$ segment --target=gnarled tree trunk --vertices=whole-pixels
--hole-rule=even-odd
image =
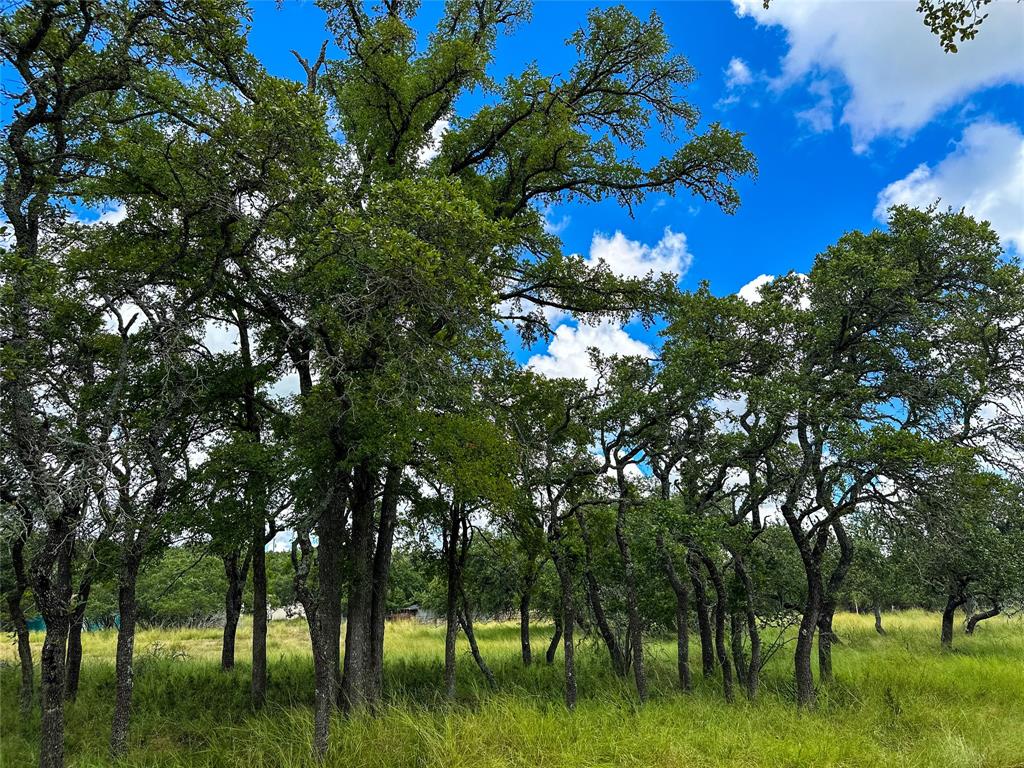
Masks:
[[[592,565],[593,559],[593,550],[585,518],[581,510],[577,510],[576,516],[584,543],[584,574],[587,596],[600,634],[608,650],[614,672],[619,676],[625,676],[627,669],[627,663],[626,658],[604,612],[599,585],[594,574]],[[563,632],[569,629],[563,625]]]
[[[553,664],[556,656],[558,647],[562,637],[562,612],[560,607],[556,612],[554,618],[554,630],[552,638],[548,646],[545,656],[546,663],[549,665]]]
[[[364,706],[373,706],[374,675],[372,662],[373,646],[373,620],[374,498],[376,474],[365,460],[354,470],[351,511],[351,536],[348,559],[350,578],[348,592],[343,676],[341,682],[341,702],[346,713]],[[337,591],[340,599],[341,589],[339,562]]]
[[[387,470],[382,491],[377,539],[374,555],[371,619],[371,688],[367,697],[373,706],[377,705],[383,697],[383,663],[385,620],[387,613],[387,599],[395,530],[397,523],[397,513],[403,467],[398,465],[390,465]]]
[[[941,645],[947,649],[952,649],[954,623],[956,610],[967,601],[961,589],[949,595],[942,616],[941,639]]]
[[[882,636],[887,635],[882,623],[882,616],[880,607],[877,602],[873,606],[874,626],[877,633]]]
[[[1001,613],[1001,607],[998,603],[994,603],[992,607],[985,611],[975,613],[970,616],[967,621],[965,630],[966,634],[970,635],[974,633],[976,626],[979,622],[993,618],[997,616]]]
[[[133,551],[126,554],[119,581],[118,604],[120,619],[115,660],[115,698],[111,732],[110,749],[111,755],[116,759],[126,753],[132,706],[134,675],[134,648],[137,612],[136,588],[139,568],[141,563],[141,540]]]
[[[251,546],[242,557],[242,548],[238,548],[222,558],[227,584],[225,595],[225,622],[222,639],[221,670],[232,670],[235,662],[235,649],[237,629],[241,613],[244,588],[248,574]]]
[[[829,578],[828,583],[823,595],[821,608],[818,620],[818,639],[819,677],[824,682],[830,682],[834,679],[832,663],[832,646],[838,643],[838,638],[833,629],[833,620],[837,605],[837,596],[853,562],[853,548],[841,520],[836,520],[832,525],[840,549],[839,560]]]
[[[14,580],[5,595],[9,613],[16,637],[21,675],[19,693],[19,703],[23,717],[27,715],[32,706],[34,686],[34,669],[29,631],[22,603],[29,584],[25,569],[24,550],[25,544],[31,532],[33,521],[31,513],[22,509],[22,528],[11,544],[11,568]],[[9,503],[15,503],[14,499],[5,499]]]
[[[701,645],[702,671],[704,678],[712,678],[715,673],[715,652],[712,627],[710,619],[710,610],[705,585],[700,573],[700,569],[697,557],[690,551],[688,556],[688,569],[693,589],[694,605]]]
[[[714,609],[715,633],[715,645],[718,662],[722,670],[723,693],[726,700],[730,702],[734,700],[732,666],[730,661],[725,638],[725,619],[728,608],[725,586],[719,570],[713,561],[707,556],[700,554],[701,560],[707,570],[716,594],[716,603]]]
[[[266,553],[265,549],[267,541],[262,520],[254,529],[251,545],[252,549],[253,613],[252,648],[251,699],[254,708],[259,710],[266,702],[268,673],[267,660],[268,600],[267,594]],[[271,539],[274,534],[271,528]]]
[[[620,465],[617,469],[617,480],[619,496],[617,507],[615,530],[616,540],[625,575],[627,608],[627,629],[632,656],[634,677],[638,697],[642,704],[648,697],[647,682],[643,656],[643,640],[635,568],[629,541],[626,535],[626,511],[630,503],[628,487],[625,480],[624,469]]]
[[[684,691],[690,691],[692,687],[692,678],[689,663],[689,628],[688,624],[689,610],[689,589],[685,580],[681,579],[676,571],[670,553],[665,545],[663,537],[660,532],[657,536],[657,545],[662,555],[669,581],[676,598],[677,659],[678,674],[680,687]]]

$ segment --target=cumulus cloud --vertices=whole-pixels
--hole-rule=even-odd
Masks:
[[[439,154],[443,136],[447,133],[450,127],[450,121],[447,119],[442,119],[433,125],[430,131],[430,138],[427,144],[420,149],[417,154],[417,161],[419,165],[425,165]]]
[[[911,2],[853,2],[829,0],[774,1],[767,11],[760,0],[733,0],[738,15],[752,17],[758,24],[784,28],[788,45],[775,86],[780,88],[819,83],[827,76],[838,76],[845,86],[837,95],[845,96],[840,121],[852,131],[855,149],[862,152],[873,139],[885,135],[908,136],[942,112],[981,89],[1007,83],[1024,83],[1024,56],[1020,56],[1021,30],[1024,19],[1024,5],[1014,2],[996,2],[985,8],[989,15],[977,40],[965,43],[956,55],[944,54],[935,36],[926,28]],[[819,92],[810,114],[803,115],[814,125],[825,127],[823,101]]]
[[[762,300],[761,289],[766,285],[775,280],[775,275],[761,274],[741,287],[737,293],[739,297],[750,303],[757,303]]]
[[[587,264],[592,267],[604,262],[613,273],[624,277],[642,277],[652,272],[656,275],[668,273],[681,277],[688,269],[692,262],[692,254],[688,252],[686,236],[680,232],[673,232],[670,227],[666,227],[662,237],[655,246],[628,239],[622,232],[617,231],[610,237],[600,233],[594,233]]]
[[[921,207],[940,201],[942,205],[965,209],[970,215],[989,221],[1005,243],[1011,244],[1019,252],[1024,252],[1024,136],[1017,126],[987,121],[979,121],[969,126],[950,154],[933,166],[926,164],[920,165],[903,178],[891,183],[880,192],[875,212],[877,218],[884,220],[887,207],[897,203]]]
[[[528,360],[526,367],[550,378],[582,378],[593,384],[596,380],[596,373],[591,364],[589,350],[595,348],[604,355],[641,356],[649,358],[655,356],[651,348],[642,342],[631,337],[620,325],[606,321],[595,325],[580,325],[576,327],[565,325],[558,327],[546,353],[534,355]]]
[[[91,226],[93,225],[108,224],[115,225],[124,220],[127,216],[127,211],[124,203],[117,201],[112,201],[96,209],[87,209],[82,212],[88,215],[84,217],[78,213],[73,213],[70,218],[74,222]]]
[[[747,63],[742,59],[734,56],[730,61],[725,71],[726,82],[726,86],[731,89],[750,85],[753,81],[753,75]]]

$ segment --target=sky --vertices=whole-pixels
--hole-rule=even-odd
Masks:
[[[895,203],[923,205],[938,201],[991,221],[1009,252],[1024,251],[1024,3],[995,0],[976,40],[962,44],[958,54],[947,54],[923,24],[913,0],[776,0],[766,12],[759,0],[631,2],[626,6],[640,17],[659,14],[675,53],[685,55],[701,76],[684,96],[701,110],[701,127],[716,121],[741,133],[760,164],[757,179],[740,181],[741,208],[731,216],[686,194],[652,196],[630,214],[614,203],[557,206],[546,213],[568,250],[628,274],[669,271],[679,274],[682,289],[694,288],[706,279],[715,293],[752,292],[772,276],[809,269],[815,256],[849,230],[883,227],[886,206]],[[491,72],[498,76],[515,73],[534,62],[544,73],[567,73],[575,53],[563,43],[597,3],[579,0],[543,0],[534,4],[532,20],[499,41]],[[322,12],[309,1],[287,0],[283,4],[255,1],[249,47],[273,74],[301,80],[303,72],[289,50],[314,58],[325,35]],[[518,360],[550,375],[586,375],[589,345],[610,353],[643,354],[657,343],[655,334],[636,325],[583,327],[564,317],[552,343],[513,349]],[[442,3],[435,0],[422,4],[414,26],[424,36],[443,11]],[[649,153],[668,154],[674,147],[652,132]]]
[[[631,213],[614,203],[561,205],[545,211],[549,226],[561,236],[565,250],[629,275],[668,271],[679,275],[680,288],[693,289],[706,280],[715,294],[734,293],[755,299],[758,286],[789,271],[807,272],[817,254],[848,231],[883,227],[886,207],[895,203],[951,206],[992,222],[1009,254],[1024,254],[1024,2],[995,0],[976,40],[962,43],[958,54],[945,54],[916,11],[916,0],[775,0],[767,11],[760,0],[678,0],[674,2],[629,2],[626,7],[641,18],[656,13],[663,21],[673,52],[686,56],[700,77],[683,95],[702,115],[698,132],[714,121],[743,134],[759,165],[758,178],[739,181],[742,204],[733,216],[683,193],[651,196]],[[545,74],[568,74],[576,53],[564,41],[584,23],[594,0],[542,0],[534,3],[532,20],[499,40],[490,73],[499,79],[534,64]],[[511,331],[507,336],[515,359],[549,376],[589,376],[588,347],[607,353],[651,355],[657,344],[657,329],[606,323],[587,326],[561,316],[554,339],[524,349]],[[314,60],[326,34],[323,14],[311,0],[254,0],[248,46],[273,75],[306,80],[292,50]],[[424,1],[413,24],[423,40],[444,11],[441,0]],[[644,158],[673,153],[675,146],[652,130]],[[474,107],[472,95],[456,106],[464,112]],[[104,215],[113,220],[124,214],[113,209]]]

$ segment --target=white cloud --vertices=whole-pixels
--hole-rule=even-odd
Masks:
[[[83,210],[83,213],[87,213],[88,218],[84,218],[78,213],[71,214],[71,221],[89,226],[103,224],[117,225],[127,217],[127,211],[124,203],[117,201],[111,201],[95,209],[91,208]]]
[[[564,214],[556,218],[555,215],[554,207],[550,205],[546,205],[541,212],[545,232],[552,235],[559,235],[566,229],[571,222],[571,218],[569,214]]]
[[[446,119],[441,119],[431,127],[429,142],[417,152],[417,163],[424,166],[440,153],[441,142],[443,137],[450,127],[450,121]]]
[[[216,354],[234,351],[238,344],[239,338],[237,327],[231,324],[207,320],[204,326],[204,334],[203,343],[211,353]]]
[[[726,82],[726,86],[731,89],[750,85],[753,81],[753,76],[749,67],[743,59],[734,56],[730,61],[725,71]]]
[[[969,126],[951,153],[932,167],[923,163],[906,176],[890,184],[879,193],[875,216],[884,220],[886,210],[890,205],[901,204],[923,207],[940,200],[942,205],[965,209],[970,215],[989,221],[1005,243],[1011,243],[1018,252],[1024,252],[1024,136],[1016,126],[987,121],[979,121]]]
[[[805,82],[818,83],[824,75],[838,74],[849,88],[848,97],[842,107],[841,122],[850,127],[856,149],[862,152],[873,139],[885,135],[908,136],[942,112],[983,88],[1006,83],[1024,83],[1024,56],[1020,54],[1024,16],[1024,4],[1000,0],[986,7],[988,16],[976,40],[965,42],[956,55],[943,53],[937,38],[927,29],[912,2],[850,2],[846,0],[776,0],[767,11],[760,0],[733,0],[738,15],[753,17],[759,24],[784,28],[789,48],[781,63],[781,72],[774,84],[783,89]],[[806,117],[824,126],[823,113],[812,109]]]
[[[756,303],[762,301],[761,288],[775,280],[775,275],[762,274],[747,283],[737,291],[737,295],[741,298],[750,303]]]
[[[581,325],[577,327],[566,325],[558,327],[546,353],[534,355],[528,360],[526,367],[550,378],[582,378],[593,384],[596,380],[596,373],[591,365],[589,350],[594,347],[604,355],[612,355],[654,357],[653,351],[644,343],[631,337],[620,325],[605,321],[595,325]]]
[[[643,277],[652,272],[657,276],[663,273],[669,273],[681,277],[688,269],[692,262],[692,254],[688,253],[685,233],[675,233],[667,226],[660,241],[653,247],[643,243],[628,239],[622,232],[616,231],[610,238],[596,231],[593,237],[587,262],[588,266],[594,267],[603,261],[614,274],[626,277]]]

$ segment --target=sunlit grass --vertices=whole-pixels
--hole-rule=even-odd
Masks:
[[[717,680],[699,680],[693,695],[675,691],[675,649],[670,639],[650,642],[648,660],[654,697],[638,708],[629,683],[613,677],[602,649],[585,641],[579,652],[580,706],[568,714],[561,703],[561,662],[549,667],[542,662],[550,627],[534,627],[535,666],[525,670],[519,661],[518,626],[486,623],[477,629],[483,651],[498,678],[499,690],[489,691],[464,645],[459,648],[459,700],[451,704],[442,696],[443,627],[401,622],[388,628],[386,655],[388,705],[379,715],[335,719],[329,766],[689,766],[937,766],[963,768],[1024,766],[1024,623],[997,618],[984,624],[972,638],[958,633],[954,652],[940,652],[938,617],[921,611],[886,616],[888,637],[877,636],[870,616],[842,615],[835,622],[843,643],[835,650],[836,683],[819,691],[820,705],[813,713],[799,713],[791,703],[790,645],[773,657],[765,671],[761,699],[729,705],[722,701]],[[231,673],[219,672],[219,630],[143,630],[138,635],[135,717],[127,766],[231,766],[242,768],[310,765],[312,679],[306,624],[295,621],[270,624],[270,704],[261,714],[249,709],[247,656],[252,634],[248,621],[239,628],[239,666]],[[68,753],[71,766],[105,766],[113,683],[114,631],[85,636],[82,692],[68,711]],[[1,766],[34,765],[38,714],[21,723],[16,704],[18,676],[13,646],[0,648],[0,723],[2,730]],[[699,646],[691,650],[699,671]]]

